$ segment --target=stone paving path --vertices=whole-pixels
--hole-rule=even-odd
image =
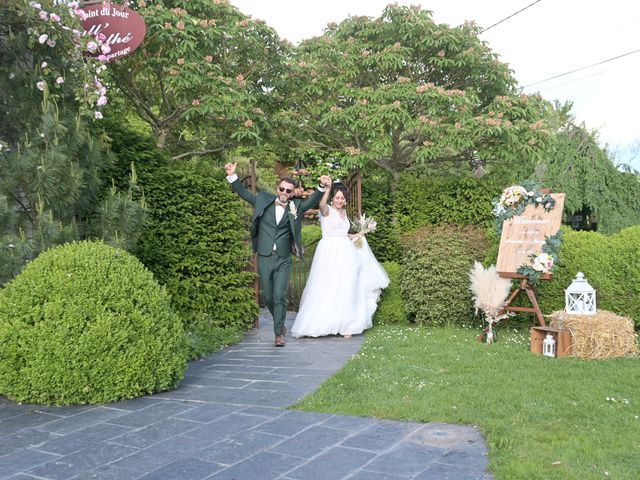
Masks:
[[[271,319],[261,318],[261,328],[247,334],[240,344],[224,349],[204,360],[192,362],[180,387],[174,391],[101,406],[47,407],[19,405],[0,396],[0,479],[39,479],[62,480],[70,479],[255,480],[339,480],[486,480],[494,478],[486,470],[488,464],[484,439],[475,428],[455,425],[388,421],[368,418],[304,412],[285,409],[317,388],[319,384],[339,370],[362,346],[362,335],[348,340],[337,337],[298,340],[287,337],[286,348],[274,348]]]

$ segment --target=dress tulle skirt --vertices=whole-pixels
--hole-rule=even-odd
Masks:
[[[322,237],[317,247],[301,301],[299,310],[291,332],[294,337],[314,337],[339,334],[344,335],[358,334],[372,326],[372,318],[382,289],[388,285],[389,281],[387,274],[375,258],[365,239],[361,248],[356,247],[348,237],[344,236]]]

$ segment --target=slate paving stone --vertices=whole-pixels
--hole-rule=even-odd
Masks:
[[[9,477],[46,463],[60,457],[57,455],[51,454],[28,449],[19,449],[8,455],[0,457],[0,479],[5,479]]]
[[[355,472],[364,466],[374,457],[375,453],[353,449],[337,447],[330,450],[298,468],[286,474],[287,478],[299,480],[334,480],[344,478]]]
[[[122,411],[115,409],[100,406],[98,407],[83,411],[77,414],[47,422],[38,426],[37,429],[40,430],[65,435],[92,425],[112,420],[126,413]]]
[[[286,413],[268,422],[264,423],[255,429],[268,433],[286,436],[292,436],[315,424],[325,420],[330,415],[312,413],[299,411],[287,411]]]
[[[221,404],[205,404],[191,409],[175,416],[175,418],[202,423],[208,423],[217,419],[231,414],[237,412],[241,409],[236,406]]]
[[[33,412],[29,412],[19,415],[12,415],[4,420],[0,421],[0,438],[16,433],[25,428],[35,428],[43,424],[49,423],[53,420],[60,419],[61,417],[43,413]]]
[[[44,432],[29,428],[25,428],[11,435],[0,437],[0,458],[22,448],[33,447],[44,443],[54,438],[58,438],[58,436],[49,432]]]
[[[419,475],[415,477],[415,480],[482,480],[483,476],[482,471],[477,468],[471,469],[454,465],[447,465],[439,463],[434,463],[432,465]]]
[[[269,450],[288,455],[310,458],[339,443],[349,435],[348,432],[314,425],[283,442]]]
[[[250,415],[232,414],[199,426],[185,434],[185,437],[201,441],[204,444],[211,439],[222,439],[240,432],[265,423],[268,419],[261,417]]]
[[[132,428],[116,425],[103,423],[94,425],[67,435],[59,436],[43,443],[34,448],[40,451],[61,455],[67,455],[85,448],[89,445],[96,444],[106,441],[130,431]]]
[[[403,439],[409,434],[421,427],[416,424],[406,424],[398,422],[384,421],[376,423],[362,431],[358,434],[348,439],[344,442],[344,446],[374,451],[383,451],[390,448]]]
[[[176,416],[176,415],[195,408],[193,405],[175,402],[161,402],[133,412],[122,415],[109,421],[113,424],[138,428],[150,425],[164,419]]]
[[[118,467],[113,464],[103,465],[94,469],[86,471],[76,476],[71,480],[135,480],[141,478],[141,473],[137,471]]]
[[[402,443],[391,450],[380,455],[367,465],[367,470],[386,474],[406,476],[411,478],[423,471],[440,458],[446,451],[446,450],[428,446],[424,446],[411,443]]]
[[[155,471],[142,477],[141,480],[200,480],[208,477],[215,472],[220,470],[221,466],[201,460],[188,457],[178,460]]]
[[[332,415],[323,421],[321,425],[337,429],[345,430],[354,433],[361,431],[366,428],[367,428],[376,423],[375,419],[364,417],[356,417],[350,416]]]
[[[26,472],[36,476],[54,480],[67,480],[88,470],[94,469],[99,466],[113,462],[123,457],[133,453],[138,450],[131,447],[109,443],[103,443],[90,446],[73,454],[58,458],[31,469]]]
[[[261,452],[241,462],[217,472],[211,476],[211,480],[272,480],[280,476],[284,473],[298,466],[305,459],[269,452]]]
[[[166,465],[186,456],[194,455],[203,448],[220,441],[214,437],[207,442],[196,439],[189,438],[182,435],[177,435],[146,448],[140,450],[113,463],[113,465],[126,469],[138,471],[144,474],[152,472]]]
[[[198,458],[219,464],[225,466],[232,465],[248,458],[255,454],[267,449],[285,440],[288,437],[270,434],[254,430],[250,430],[228,438],[199,451],[195,456]]]
[[[113,441],[123,445],[139,448],[144,448],[159,442],[169,437],[183,433],[197,428],[200,424],[184,420],[174,419],[166,419],[114,438]]]

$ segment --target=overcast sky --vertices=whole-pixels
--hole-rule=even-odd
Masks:
[[[540,92],[548,100],[573,101],[573,112],[578,122],[585,122],[588,129],[598,129],[601,144],[609,144],[609,150],[615,153],[619,161],[627,161],[632,146],[640,143],[640,123],[635,120],[640,111],[640,51],[615,60],[608,60],[640,49],[640,0],[425,0],[421,2],[397,1],[402,5],[420,4],[423,9],[432,10],[434,21],[456,26],[470,19],[488,30],[480,36],[515,72],[516,77],[526,93]],[[350,16],[379,16],[389,1],[369,0],[230,0],[242,13],[264,20],[283,37],[296,44],[303,39],[320,35],[328,22],[339,22]],[[640,158],[635,158],[633,165],[640,169]],[[557,75],[563,75],[557,79],[541,82]],[[566,75],[562,74],[578,69],[582,70]],[[581,69],[599,62],[604,62],[599,65]]]

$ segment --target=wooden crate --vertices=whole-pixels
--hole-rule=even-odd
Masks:
[[[548,326],[531,327],[530,348],[530,352],[538,354],[542,354],[543,350],[543,342],[547,334],[550,333],[556,341],[556,357],[559,357],[571,355],[571,334],[569,330],[565,329],[560,329]]]

